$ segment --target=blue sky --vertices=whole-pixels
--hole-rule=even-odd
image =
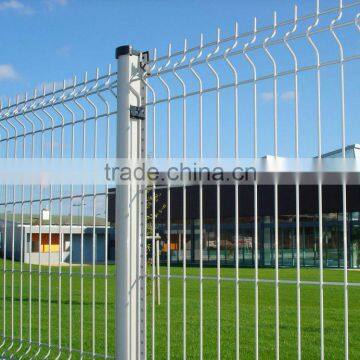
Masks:
[[[224,0],[220,1],[210,0],[156,1],[102,0],[0,0],[0,23],[2,35],[0,39],[0,96],[12,96],[45,82],[57,81],[71,77],[75,74],[81,75],[84,71],[94,72],[97,66],[105,68],[108,63],[113,61],[116,45],[131,44],[139,49],[152,49],[156,46],[163,54],[170,41],[178,48],[182,46],[184,37],[188,37],[191,44],[197,42],[199,34],[203,32],[206,38],[215,38],[217,25],[221,27],[225,33],[231,34],[234,22],[238,20],[240,32],[250,30],[253,16],[258,16],[259,26],[271,23],[273,9],[278,11],[279,20],[291,17],[295,0],[264,0],[242,1]],[[315,1],[298,1],[300,14],[309,13],[315,8]],[[335,5],[338,1],[325,0],[321,7],[326,8]]]
[[[0,98],[13,97],[17,94],[23,94],[44,83],[58,82],[76,75],[81,79],[86,70],[93,78],[97,66],[104,73],[109,63],[115,64],[114,54],[116,46],[130,44],[140,50],[151,50],[156,47],[161,55],[166,55],[168,43],[172,43],[175,50],[182,50],[184,38],[188,38],[190,47],[198,44],[200,32],[204,34],[205,42],[215,40],[217,26],[221,27],[223,36],[232,36],[235,20],[239,22],[239,33],[251,31],[254,15],[258,18],[258,27],[272,24],[273,11],[277,10],[279,21],[293,18],[293,9],[296,2],[299,7],[299,16],[315,12],[315,1],[301,0],[185,0],[181,1],[105,0],[0,0]],[[323,152],[331,151],[341,146],[341,108],[339,78],[339,65],[322,69],[322,96]],[[300,129],[300,156],[311,157],[317,154],[316,115],[316,74],[314,70],[299,75]],[[293,76],[279,78],[279,156],[293,156],[294,146],[294,91]],[[360,73],[357,60],[345,64],[346,120],[346,144],[360,143],[360,125],[358,113]],[[259,156],[273,153],[273,80],[270,76],[268,81],[259,82],[258,125]],[[252,157],[252,121],[251,86],[243,86],[239,91],[239,127],[240,157]],[[231,156],[234,140],[232,101],[231,95],[225,91],[222,97],[222,118],[221,143],[225,146],[221,156]],[[215,124],[214,93],[204,100],[204,115],[207,121],[204,131],[204,156],[215,157]],[[197,156],[198,112],[196,97],[188,102],[189,115],[188,156]],[[175,101],[172,106],[172,132],[174,136],[172,154],[180,156],[182,152],[181,129],[181,107]],[[353,24],[346,29],[346,36],[342,36],[346,56],[360,54],[360,33]],[[339,60],[338,47],[327,31],[322,38],[317,38],[322,60]],[[297,44],[299,66],[314,65],[314,53],[304,39]],[[160,107],[157,120],[159,143],[157,157],[165,156],[166,142],[160,140],[165,137],[165,109]],[[254,52],[258,62],[259,74],[271,74],[272,68],[261,49]],[[283,46],[280,54],[274,45],[281,70],[293,68],[291,57]],[[251,79],[250,66],[244,67],[244,59],[239,59],[240,78]],[[337,6],[339,0],[322,0],[320,6],[322,10]],[[206,81],[208,86],[214,86],[212,76],[207,76]],[[336,14],[332,13],[323,23],[328,25]],[[302,24],[302,32],[314,20]],[[349,19],[354,19],[354,12],[349,12]],[[354,0],[344,0],[345,5]],[[261,41],[270,34],[263,34]],[[148,119],[150,129],[152,119]]]
[[[158,0],[150,1],[108,0],[0,0],[0,21],[2,32],[0,40],[0,97],[13,97],[46,83],[70,79],[76,74],[80,79],[87,70],[92,77],[97,66],[105,73],[108,63],[114,63],[115,48],[120,45],[131,44],[136,48],[142,50],[157,48],[160,54],[165,54],[169,41],[177,51],[182,48],[184,37],[188,38],[190,46],[198,44],[200,33],[204,33],[205,41],[216,40],[216,27],[221,26],[223,37],[233,34],[234,23],[238,20],[240,33],[251,30],[253,18],[257,15],[259,27],[272,24],[273,9],[278,11],[278,21],[292,18],[294,4],[299,5],[299,16],[313,12],[315,8],[315,1],[296,0],[255,0],[251,1],[227,0],[168,1]],[[333,150],[341,145],[340,127],[339,66],[323,70],[322,102],[324,121],[324,152]],[[310,72],[301,79],[299,90],[301,131],[300,136],[301,147],[299,155],[310,156],[316,155],[316,136],[308,136],[316,133],[314,128],[316,107],[315,96],[315,72]],[[279,83],[280,153],[290,154],[293,149],[293,126],[293,84],[290,78]],[[354,61],[346,67],[347,117],[348,121],[347,144],[359,142],[360,128],[357,113],[359,94],[359,80],[358,61]],[[260,154],[272,154],[272,140],[271,118],[273,98],[271,79],[259,85],[259,133]],[[345,55],[360,53],[359,33],[353,25],[346,39]],[[322,60],[338,58],[338,49],[333,39],[328,40],[332,46],[325,45],[321,50]],[[243,123],[251,124],[251,113],[247,109],[251,93],[248,88],[242,97],[243,107]],[[304,43],[308,51],[299,50],[299,59],[305,64],[314,64],[314,57],[309,46]],[[322,0],[319,6],[322,10],[336,6],[339,0]],[[266,74],[272,71],[268,61],[265,66],[264,54],[261,54],[262,71]],[[226,127],[223,132],[223,143],[227,142],[231,127]],[[208,138],[214,140],[213,128],[209,127]],[[252,129],[245,127],[239,131],[248,132]],[[250,143],[242,148],[251,149]],[[354,1],[344,0],[344,5]],[[250,152],[239,155],[251,156]],[[209,141],[209,148],[215,145]],[[180,153],[180,141],[177,147]]]

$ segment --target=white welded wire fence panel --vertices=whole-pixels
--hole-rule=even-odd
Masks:
[[[299,181],[287,186],[276,181],[270,185],[234,180],[226,184],[217,178],[211,185],[200,181],[190,187],[187,183],[141,186],[132,184],[116,186],[116,196],[109,185],[1,185],[0,213],[1,295],[1,332],[0,355],[5,358],[121,358],[182,359],[299,358],[321,357],[356,358],[360,347],[357,335],[360,321],[356,307],[359,299],[360,279],[356,270],[360,265],[360,224],[357,185],[338,184],[335,190],[320,182],[305,187]],[[195,46],[185,39],[183,49],[175,50],[170,44],[166,55],[159,57],[155,49],[146,63],[146,53],[132,53],[118,58],[118,71],[96,72],[94,77],[57,83],[1,104],[0,113],[0,156],[5,159],[48,159],[145,158],[154,164],[163,160],[192,159],[202,162],[212,159],[257,159],[345,157],[359,151],[360,126],[357,116],[359,73],[360,2],[339,3],[337,7],[321,9],[318,1],[314,13],[302,15],[295,6],[293,19],[283,21],[274,16],[272,25],[264,26],[256,18],[250,32],[240,33],[236,23],[232,34],[226,35],[219,28],[210,40],[201,35]],[[131,118],[128,106],[145,106],[145,120]]]
[[[22,359],[115,358],[114,334],[115,320],[114,226],[109,220],[109,186],[72,184],[66,185],[39,185],[29,182],[33,185],[1,185],[0,216],[1,258],[1,357]],[[75,78],[60,83],[46,84],[31,95],[19,96],[13,101],[2,102],[0,112],[0,152],[2,158],[34,160],[104,158],[115,157],[116,109],[116,75],[109,66],[101,75],[98,69],[90,80],[87,73],[81,81]]]
[[[224,186],[224,181],[206,185],[200,181],[190,187],[184,184],[152,186],[147,197],[148,225],[147,261],[151,266],[148,272],[147,307],[147,357],[154,359],[191,358],[222,359],[338,357],[342,358],[357,357],[359,350],[356,304],[360,297],[359,291],[360,279],[352,269],[358,268],[359,210],[353,207],[352,197],[358,197],[358,184],[350,188],[343,182],[332,188],[319,182],[304,186],[298,178],[291,186],[275,182],[271,185],[258,184],[256,180],[249,185],[236,180]],[[318,1],[312,14],[301,15],[296,6],[293,18],[283,21],[274,12],[273,23],[265,27],[255,18],[253,30],[240,34],[236,23],[233,34],[223,34],[219,28],[211,40],[201,35],[198,43],[191,45],[186,39],[182,49],[175,51],[170,43],[167,54],[160,56],[154,49],[142,80],[147,89],[146,122],[147,157],[155,165],[157,160],[194,159],[198,162],[216,158],[246,159],[348,157],[351,151],[357,152],[360,130],[357,112],[360,52],[359,47],[359,2],[340,3],[334,8],[321,8]],[[160,272],[156,267],[156,245],[160,244]],[[331,208],[331,191],[336,188],[337,205]],[[200,171],[194,162],[194,171]]]

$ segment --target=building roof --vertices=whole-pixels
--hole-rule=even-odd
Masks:
[[[353,144],[345,147],[345,154],[347,158],[360,158],[360,144]],[[325,153],[321,156],[324,158],[333,157],[341,157],[342,155],[342,148],[336,150]]]
[[[61,223],[64,227],[66,225],[70,225],[71,221],[73,226],[79,226],[83,223],[84,226],[93,226],[94,222],[93,216],[83,216],[83,219],[79,216],[72,215],[71,220],[69,215],[62,215],[60,220],[60,215],[51,215],[51,225],[55,226],[59,226],[61,219]],[[30,225],[31,221],[30,215],[28,214],[14,213],[14,222],[17,224]],[[105,226],[105,219],[100,217],[95,217],[95,226]],[[39,215],[33,215],[32,218],[32,225],[34,226],[39,225]],[[7,223],[12,223],[13,219],[13,212],[7,212]],[[49,220],[42,220],[40,225],[49,225]],[[0,220],[5,220],[5,216],[3,212],[0,216]]]

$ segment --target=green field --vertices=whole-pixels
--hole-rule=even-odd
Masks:
[[[42,346],[37,356],[38,360],[47,357],[54,360],[59,354],[58,348],[59,340],[58,326],[61,325],[61,345],[64,349],[59,359],[66,359],[70,355],[66,348],[70,347],[70,303],[72,303],[72,349],[80,349],[81,345],[80,321],[81,317],[81,286],[80,267],[73,267],[72,299],[70,299],[69,267],[62,267],[61,291],[59,295],[59,268],[52,267],[51,285],[49,294],[48,267],[42,266],[40,301],[41,310],[40,333]],[[95,295],[95,307],[92,301],[93,291],[92,266],[85,266],[83,281],[84,294],[83,301],[83,342],[84,360],[92,356],[85,354],[94,348],[98,355],[105,353],[105,278],[99,274],[104,273],[104,266],[96,266]],[[0,351],[6,359],[15,353],[15,358],[19,358],[27,351],[25,358],[31,358],[39,349],[39,282],[38,267],[33,266],[31,276],[32,290],[30,295],[29,288],[30,275],[27,268],[24,264],[22,301],[23,307],[22,332],[23,342],[0,339],[2,344]],[[344,359],[344,304],[343,300],[344,288],[338,285],[325,285],[324,291],[325,339],[325,359]],[[302,320],[302,351],[303,359],[319,359],[320,352],[319,285],[305,285],[301,286]],[[227,279],[221,282],[221,359],[235,359],[235,294],[234,269],[221,269],[221,276]],[[296,299],[296,284],[280,284],[280,359],[295,359],[297,350]],[[259,359],[274,359],[275,352],[275,285],[271,283],[259,283]],[[242,281],[239,283],[240,337],[240,359],[254,359],[254,283]],[[217,282],[213,279],[203,280],[204,312],[203,332],[204,336],[204,359],[215,359],[217,355]],[[186,339],[187,359],[199,359],[199,280],[189,278],[186,283],[187,310],[186,315]],[[171,331],[170,350],[172,359],[183,359],[183,280],[179,278],[171,278]],[[19,272],[7,272],[5,288],[6,310],[6,322],[5,336],[20,339],[21,335],[20,316],[21,295],[20,290],[21,276]],[[161,305],[155,305],[155,359],[166,359],[167,346],[167,280],[161,279]],[[350,358],[357,359],[360,355],[360,286],[349,286],[349,338]],[[114,295],[115,289],[114,266],[109,266],[108,289],[108,356],[114,356]],[[152,333],[151,329],[152,303],[151,280],[148,280],[148,357],[151,358]],[[324,270],[324,277],[327,282],[342,282],[343,274],[342,270]],[[301,269],[301,277],[302,281],[319,281],[319,269]],[[0,332],[4,334],[3,323],[3,293],[4,279],[2,271],[0,277]],[[280,269],[280,280],[295,280],[296,272],[292,269]],[[260,279],[274,279],[274,269],[259,269]],[[255,275],[253,269],[239,269],[240,279],[252,279]],[[360,272],[349,271],[349,282],[360,282]],[[216,268],[204,269],[204,275],[210,277],[216,276]],[[187,275],[198,276],[198,268],[187,268]],[[176,267],[171,269],[172,275],[182,275],[182,268]],[[95,327],[92,321],[92,311],[95,310]],[[92,336],[93,327],[95,331],[95,342],[93,345]],[[50,353],[47,345],[49,338],[52,345]],[[73,353],[72,359],[80,358],[80,354]],[[11,262],[6,262],[7,270],[11,269]],[[31,348],[28,341],[30,335],[33,342]],[[166,268],[161,268],[162,274],[166,274]],[[51,312],[51,323],[49,324],[49,308]],[[14,281],[13,291],[11,286],[12,276]],[[28,328],[31,320],[31,334]],[[11,317],[13,303],[13,322]],[[19,263],[14,267],[19,270]]]

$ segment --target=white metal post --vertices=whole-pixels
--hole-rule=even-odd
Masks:
[[[137,359],[140,330],[138,328],[138,319],[139,315],[137,304],[139,285],[139,277],[137,263],[139,261],[138,244],[140,238],[139,227],[140,215],[139,186],[132,182],[116,186],[115,256],[116,268],[116,359],[127,360]],[[141,96],[142,90],[141,80],[143,71],[140,66],[140,55],[129,46],[117,47],[116,56],[118,65],[117,84],[117,158],[126,159],[136,159],[141,157],[141,120],[130,116],[130,106],[140,107],[144,97]]]

